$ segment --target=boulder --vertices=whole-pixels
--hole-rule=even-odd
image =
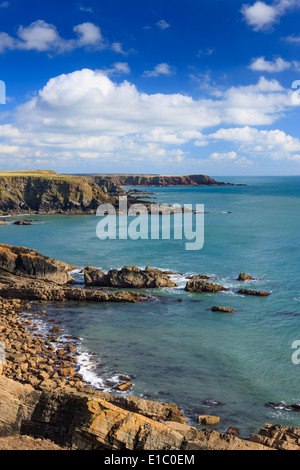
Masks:
[[[21,220],[20,221],[16,221],[15,220],[14,225],[24,226],[28,226],[32,225],[32,223]]]
[[[142,288],[146,289],[151,288],[176,287],[176,283],[171,280],[168,274],[162,271],[148,267],[144,271],[134,266],[127,266],[119,270],[111,270],[106,274],[102,271],[97,269],[88,267],[83,270],[86,285],[89,286],[108,287],[125,288]]]
[[[206,281],[195,281],[191,280],[189,281],[188,281],[185,287],[185,290],[189,292],[206,293],[215,293],[223,291],[227,291],[229,290],[220,285],[211,283]]]
[[[220,420],[220,417],[209,415],[200,415],[199,417],[198,415],[198,420],[199,424],[206,425],[215,425],[219,424]]]

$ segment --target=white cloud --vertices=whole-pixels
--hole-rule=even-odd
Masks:
[[[111,75],[130,74],[131,72],[131,70],[127,62],[115,62],[112,67],[103,70],[101,71],[107,75]]]
[[[131,49],[127,51],[124,51],[122,43],[119,42],[115,42],[111,44],[111,49],[115,52],[122,55],[126,56],[133,52],[133,50]]]
[[[87,22],[74,27],[73,30],[76,34],[77,38],[68,40],[63,39],[59,34],[55,26],[42,20],[37,20],[29,25],[28,27],[20,26],[17,32],[17,39],[4,32],[0,32],[0,52],[17,49],[22,50],[34,50],[40,52],[62,53],[68,51],[78,48],[87,47],[104,48],[106,45],[101,33],[100,28],[92,23]]]
[[[0,8],[5,8],[9,7],[10,3],[7,1],[5,1],[0,4]]]
[[[300,153],[300,142],[280,131],[260,131],[250,126],[273,122],[286,111],[292,108],[290,97],[291,90],[286,90],[275,80],[260,79],[257,84],[244,87],[232,87],[213,99],[194,99],[190,96],[179,94],[149,94],[139,91],[136,86],[127,81],[117,84],[108,77],[108,71],[96,71],[84,69],[75,72],[54,77],[34,96],[24,104],[16,109],[14,120],[11,124],[0,125],[0,142],[8,150],[14,146],[14,157],[23,160],[29,155],[36,160],[57,162],[69,160],[70,165],[77,159],[83,159],[135,162],[155,161],[159,165],[170,159],[177,162],[182,161],[186,156],[184,145],[193,144],[197,147],[202,147],[223,141],[232,143],[239,148],[217,153],[208,161],[224,160],[242,163],[242,159],[249,155],[261,154],[271,158],[276,158],[280,155],[288,157]],[[115,63],[111,69],[111,73],[126,73],[128,63]],[[216,126],[225,127],[211,134],[205,135],[203,131]],[[228,125],[245,127],[233,127],[227,130]],[[233,150],[238,155],[234,158]]]
[[[156,65],[152,71],[145,71],[143,75],[146,77],[157,77],[161,75],[169,76],[174,74],[175,73],[175,69],[168,64],[166,63],[163,63]]]
[[[291,159],[293,152],[300,152],[300,140],[289,135],[278,129],[269,131],[265,130],[260,130],[247,126],[240,128],[219,129],[216,133],[210,135],[209,138],[218,141],[225,141],[237,144],[238,148],[248,155],[255,156],[262,156],[272,158],[277,160],[287,158]]]
[[[253,59],[252,64],[251,62],[250,69],[253,71],[273,73],[277,73],[282,72],[288,70],[295,70],[300,71],[300,61],[293,61],[289,62],[280,57],[275,58],[271,61],[266,60],[264,56],[259,58]]]
[[[272,28],[275,24],[280,22],[280,17],[288,13],[292,10],[300,6],[298,0],[274,0],[272,4],[269,5],[262,1],[256,1],[253,5],[245,4],[242,7],[242,13],[246,22],[256,31],[264,31]]]
[[[170,27],[170,23],[169,25],[165,20],[161,19],[163,20],[158,21],[156,24],[157,27],[163,30],[168,29]]]
[[[79,9],[80,10],[84,12],[91,13],[93,13],[93,9],[90,7],[86,7],[80,6]]]
[[[291,35],[284,39],[288,42],[294,44],[300,44],[300,34],[299,36]]]

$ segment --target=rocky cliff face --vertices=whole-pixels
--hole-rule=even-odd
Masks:
[[[46,388],[42,391],[37,391],[28,385],[24,385],[0,376],[0,436],[23,434],[42,438],[46,437],[57,444],[75,449],[90,450],[99,450],[103,449],[112,450],[269,450],[269,448],[259,443],[245,441],[236,437],[209,430],[200,430],[181,423],[181,413],[175,405],[165,405],[131,397],[122,399],[122,406],[118,403],[118,399],[106,393],[98,392],[76,392],[69,388],[53,391]],[[134,400],[134,411],[130,402]],[[163,422],[157,422],[162,419],[167,420]]]
[[[48,213],[94,213],[100,203],[113,203],[114,199],[109,193],[109,191],[101,189],[98,185],[89,179],[82,177],[55,175],[39,175],[0,176],[0,211],[3,213],[12,213],[19,214],[31,212]]]

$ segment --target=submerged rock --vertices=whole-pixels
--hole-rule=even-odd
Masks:
[[[194,281],[190,280],[192,281],[188,281],[185,287],[185,290],[189,292],[206,293],[215,293],[223,291],[227,291],[229,290],[220,285],[211,283],[206,281]]]
[[[14,225],[25,226],[29,226],[33,224],[31,222],[21,221],[16,221],[15,220]]]
[[[107,287],[128,288],[153,288],[172,287],[176,287],[176,283],[171,280],[168,274],[162,271],[148,267],[144,271],[134,266],[127,266],[119,270],[110,270],[106,275],[103,271],[89,267],[83,270],[86,285],[89,286]]]
[[[245,295],[258,296],[263,297],[270,296],[271,294],[267,292],[263,291],[250,290],[244,289],[240,289],[238,292],[238,294]]]
[[[229,308],[222,307],[218,306],[213,306],[211,310],[214,312],[232,313],[236,313],[237,311],[233,309]]]
[[[187,279],[192,280],[212,280],[216,278],[214,278],[206,275],[202,275],[201,274],[193,276],[188,276]]]

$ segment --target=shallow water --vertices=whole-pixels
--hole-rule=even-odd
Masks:
[[[91,265],[105,269],[119,268],[125,265],[150,266],[182,273],[178,288],[150,291],[156,298],[152,302],[140,304],[69,304],[59,309],[61,321],[65,321],[65,332],[82,337],[81,350],[97,352],[102,366],[87,373],[90,379],[95,381],[97,374],[112,377],[121,374],[135,374],[133,393],[140,396],[145,394],[153,399],[176,402],[192,417],[200,411],[221,416],[221,424],[215,429],[224,430],[230,426],[238,426],[246,437],[266,422],[300,426],[300,414],[266,408],[265,402],[300,402],[299,378],[300,366],[292,365],[292,342],[300,338],[299,246],[300,222],[300,178],[226,178],[226,181],[246,183],[247,187],[149,188],[162,203],[205,204],[205,245],[201,251],[185,251],[185,240],[146,240],[100,241],[96,236],[96,228],[99,218],[92,216],[36,216],[42,223],[24,227],[11,225],[0,226],[1,242],[31,247],[43,253],[80,267]],[[184,292],[185,276],[198,273],[216,276],[217,282],[229,288],[228,292],[216,294],[192,294]],[[236,294],[241,285],[235,280],[240,272],[246,272],[260,280],[243,283],[242,288],[269,290],[273,294],[269,298],[246,297]],[[234,314],[223,314],[210,312],[213,305],[221,305],[239,310]],[[207,398],[225,403],[223,407],[207,407],[202,404]],[[58,313],[57,305],[48,305],[49,316]]]

